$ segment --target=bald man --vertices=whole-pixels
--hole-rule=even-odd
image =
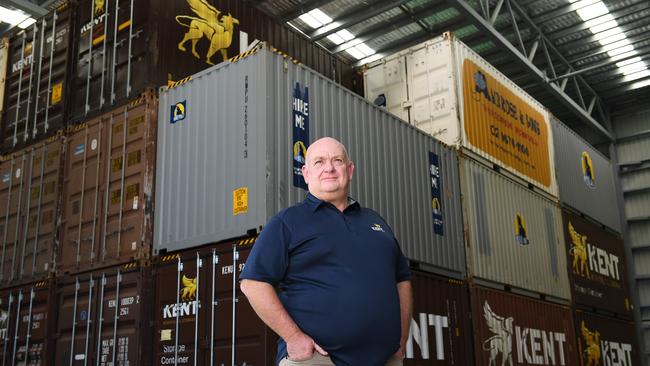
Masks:
[[[402,365],[412,310],[412,294],[408,264],[389,226],[375,211],[365,208],[349,197],[349,187],[355,167],[343,145],[335,139],[327,137],[316,141],[308,148],[302,172],[309,190],[305,201],[281,211],[269,221],[257,240],[241,275],[241,288],[259,317],[280,336],[276,364],[283,366],[300,365],[391,366]]]

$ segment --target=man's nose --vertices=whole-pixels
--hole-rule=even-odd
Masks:
[[[334,170],[334,165],[332,161],[330,160],[326,160],[324,164],[324,170],[329,172],[333,170]]]

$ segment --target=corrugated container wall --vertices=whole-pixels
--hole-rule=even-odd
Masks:
[[[151,288],[149,268],[145,267],[141,268],[136,262],[124,266],[108,268],[101,271],[92,272],[58,279],[56,291],[57,311],[52,314],[56,322],[55,351],[49,356],[53,358],[53,365],[130,365],[137,366],[150,365],[151,330]]]
[[[624,366],[630,366],[641,365],[639,347],[636,338],[636,332],[634,323],[609,318],[581,311],[575,311],[575,318],[578,349],[581,365],[586,366],[594,365],[601,366],[617,365]]]
[[[277,336],[260,320],[239,288],[239,278],[255,238],[245,238],[158,257],[154,272],[155,303],[153,307],[154,321],[153,365],[191,364],[204,365],[273,365],[275,360]]]
[[[482,279],[564,299],[570,299],[570,290],[566,266],[566,259],[562,235],[560,210],[557,204],[503,176],[493,170],[468,158],[461,158],[460,163],[464,216],[467,225],[466,234],[468,257],[468,272],[471,277]]]
[[[0,352],[3,365],[36,365],[43,366],[56,365],[51,363],[49,355],[54,351],[50,336],[54,332],[52,328],[52,317],[54,313],[54,283],[50,281],[43,281],[29,284],[0,291],[0,311],[2,315],[0,319]]]
[[[68,82],[73,37],[71,33],[74,15],[74,8],[65,2],[62,6],[37,21],[26,29],[17,31],[10,36],[9,55],[4,101],[5,107],[0,132],[1,148],[4,153],[37,141],[54,133],[66,124],[67,95],[72,89]]]
[[[384,105],[388,111],[449,145],[467,148],[477,155],[504,168],[509,172],[533,184],[556,198],[558,189],[554,173],[553,142],[550,125],[549,114],[545,108],[481,57],[448,33],[370,64],[364,74],[365,97],[377,104]]]
[[[611,161],[581,138],[567,126],[552,116],[553,133],[555,144],[555,153],[556,159],[555,163],[561,203],[565,204],[618,232],[621,232],[621,224],[617,209],[618,203],[614,186],[614,171]]]
[[[362,204],[379,212],[393,228],[407,257],[437,270],[458,277],[465,271],[457,160],[454,151],[311,70],[293,63],[261,47],[255,53],[232,64],[224,64],[193,76],[193,80],[176,88],[161,91],[158,138],[154,251],[175,250],[240,236],[250,230],[257,232],[277,211],[305,199],[304,181],[299,168],[309,142],[324,136],[338,137],[346,146],[357,167],[351,186],[351,195]]]
[[[57,268],[59,273],[75,272],[124,263],[137,259],[147,259],[150,255],[152,236],[153,193],[156,139],[157,110],[158,106],[156,98],[150,90],[127,105],[113,110],[91,119],[70,130],[67,140],[63,189],[62,236],[58,247]]]
[[[2,245],[0,257],[0,285],[7,286],[47,278],[53,270],[54,253],[57,240],[57,214],[59,210],[61,189],[63,144],[61,138],[53,137],[46,141],[23,149],[7,157],[0,164],[0,238]]]
[[[9,52],[9,37],[2,37],[0,40],[0,127],[3,121],[2,116],[2,112],[4,109],[4,98],[6,82],[6,77],[7,67]]]
[[[73,84],[74,104],[71,113],[73,121],[122,104],[148,88],[167,84],[168,80],[181,81],[193,74],[245,51],[256,39],[273,41],[274,45],[301,61],[352,87],[352,68],[309,41],[304,37],[256,9],[251,3],[231,0],[189,2],[185,0],[168,0],[163,7],[155,0],[112,0],[108,1],[80,0],[77,9],[77,19]]]
[[[467,351],[472,349],[472,329],[470,319],[470,312],[468,290],[467,284],[461,281],[442,278],[420,271],[412,271],[412,279],[414,306],[409,337],[406,346],[406,357],[404,361],[404,366],[445,365],[473,365],[472,353]]]
[[[590,308],[602,309],[628,317],[632,317],[632,304],[628,287],[628,267],[626,263],[623,240],[619,237],[580,217],[563,210],[563,228],[568,269],[574,303],[586,306]]]
[[[573,318],[570,308],[496,290],[478,287],[473,287],[471,291],[471,299],[473,315],[474,343],[474,350],[477,366],[490,365],[510,365],[514,366],[535,365],[550,365],[575,366],[579,365]]]

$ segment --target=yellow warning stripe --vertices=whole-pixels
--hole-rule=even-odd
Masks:
[[[233,57],[228,60],[232,63],[233,63],[237,62],[242,59],[243,59],[252,55],[261,49],[261,44],[250,50]]]
[[[251,245],[256,241],[257,237],[250,237],[252,238],[243,239],[238,242],[237,246],[244,246]]]
[[[92,42],[93,46],[95,46],[99,44],[104,41],[105,37],[103,34],[99,36],[95,38],[94,38]],[[118,27],[118,31],[120,31],[124,29],[129,27],[131,25],[131,21],[129,20],[127,20],[119,25]]]
[[[122,267],[125,269],[132,269],[137,268],[137,262],[132,262],[127,264],[126,264]]]
[[[166,255],[161,257],[161,261],[164,262],[170,261],[176,259],[176,260],[180,258],[180,256],[179,254],[175,254],[173,255]]]
[[[41,287],[45,287],[47,285],[47,281],[40,281],[35,284],[35,287],[39,288]]]
[[[272,52],[277,54],[281,56],[286,59],[288,59],[293,63],[299,65],[297,64],[301,64],[302,63],[298,60],[289,55],[282,51],[274,47],[272,47],[271,50]]]
[[[453,284],[459,285],[463,285],[464,283],[463,281],[459,280],[452,279],[448,279],[448,283]]]
[[[169,80],[167,82],[167,90],[169,90],[175,88],[188,82],[192,80],[192,76],[189,76],[185,78],[177,81]]]

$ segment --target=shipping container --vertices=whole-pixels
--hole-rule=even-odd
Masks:
[[[151,275],[148,268],[136,262],[118,267],[112,267],[97,271],[62,277],[57,280],[56,294],[57,310],[53,314],[56,318],[55,351],[49,356],[53,358],[53,365],[91,365],[106,366],[110,365],[135,366],[150,365],[151,319],[152,294]]]
[[[54,304],[53,298],[54,286],[53,281],[41,281],[34,283],[6,289],[0,291],[0,352],[3,365],[35,365],[42,366],[53,365],[47,355],[54,351],[50,336],[53,332],[52,327],[52,319]]]
[[[4,97],[6,81],[8,57],[9,55],[9,41],[8,37],[2,37],[0,40],[0,127],[3,121],[2,116],[2,112],[4,109]]]
[[[74,18],[74,9],[65,1],[59,8],[38,20],[32,25],[23,30],[18,29],[9,36],[9,48],[4,100],[5,109],[3,113],[0,135],[1,149],[5,153],[38,141],[53,134],[66,124],[67,94],[72,88],[68,83],[72,43],[71,31]]]
[[[71,273],[128,262],[137,259],[145,259],[150,256],[152,229],[152,213],[157,113],[157,99],[151,91],[147,91],[139,98],[124,106],[102,114],[70,129],[67,140],[63,188],[62,237],[58,250],[57,269],[58,273]]]
[[[412,279],[414,306],[409,337],[406,346],[406,357],[404,361],[404,366],[445,365],[455,365],[464,366],[473,364],[473,358],[472,353],[467,351],[472,349],[472,329],[471,325],[468,288],[465,282],[436,276],[426,272],[414,270],[412,274]]]
[[[54,136],[46,141],[25,148],[4,158],[0,163],[0,233],[1,237],[0,270],[0,286],[14,286],[20,283],[32,282],[49,277],[54,267],[54,252],[58,234],[56,218],[60,205],[63,143],[61,138]]]
[[[176,250],[235,237],[258,231],[277,211],[303,200],[307,191],[300,170],[308,144],[322,136],[334,136],[344,143],[357,167],[351,186],[352,197],[381,214],[392,227],[406,256],[430,270],[461,278],[466,270],[460,204],[457,158],[453,150],[313,71],[289,61],[260,45],[247,56],[234,63],[222,64],[193,76],[191,81],[172,89],[161,91],[159,110],[154,247],[155,252]]]
[[[565,248],[567,256],[567,268],[571,284],[572,296],[574,303],[596,309],[601,309],[632,318],[632,305],[628,284],[628,269],[626,263],[624,243],[620,237],[604,230],[600,227],[564,209],[562,213]]]
[[[615,231],[621,232],[621,227],[614,181],[616,179],[611,161],[584,140],[575,132],[556,118],[552,117],[553,134],[555,143],[556,169],[559,191],[559,196],[561,203],[573,208]]]
[[[154,271],[155,296],[153,338],[153,365],[189,364],[202,365],[274,365],[277,346],[277,336],[260,320],[239,288],[239,277],[255,239],[251,237],[159,256]]]
[[[467,46],[447,32],[441,36],[367,65],[364,75],[365,96],[395,115],[449,145],[466,148],[480,158],[485,159],[526,180],[557,198],[558,190],[555,176],[553,142],[548,111],[538,102]]]
[[[463,195],[464,218],[466,223],[466,235],[469,276],[534,292],[566,300],[570,299],[570,291],[561,228],[562,224],[560,210],[557,204],[513,181],[493,170],[471,159],[463,157],[460,160],[461,190]]]
[[[249,50],[249,45],[258,40],[267,40],[297,59],[315,68],[336,80],[345,82],[351,88],[353,75],[352,68],[341,60],[308,40],[303,36],[258,10],[250,3],[232,0],[200,1],[175,0],[166,2],[164,7],[159,6],[159,2],[150,0],[80,0],[77,9],[77,26],[75,30],[74,92],[74,105],[71,115],[74,121],[96,111],[117,106],[138,94],[148,87],[156,87],[167,84],[171,80],[180,81],[193,74]]]
[[[579,357],[581,366],[631,366],[642,365],[640,357],[640,350],[634,323],[609,318],[578,310],[575,313],[575,323]]]
[[[490,365],[530,365],[567,366],[578,365],[578,349],[576,343],[572,312],[570,308],[563,306],[493,289],[473,287],[471,291],[471,305],[473,314],[474,344],[474,352],[477,366]]]

